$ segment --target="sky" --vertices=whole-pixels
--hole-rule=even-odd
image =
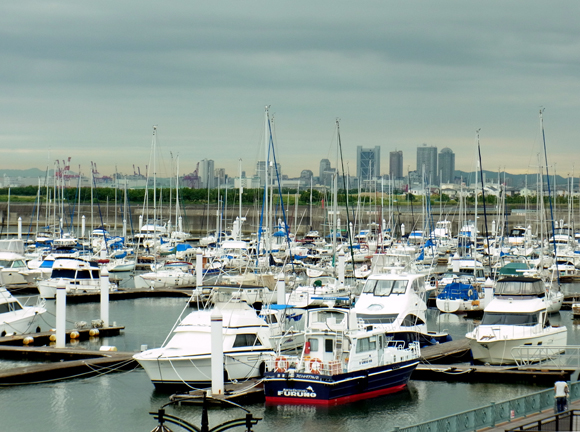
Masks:
[[[93,160],[102,174],[133,173],[133,164],[143,170],[151,161],[153,125],[157,126],[157,172],[170,175],[178,155],[181,174],[191,173],[199,161],[208,157],[234,177],[242,158],[242,169],[251,175],[264,152],[264,106],[269,105],[273,117],[277,158],[285,175],[298,176],[303,168],[318,174],[320,158],[328,158],[336,166],[336,119],[340,119],[340,133],[345,169],[356,175],[356,146],[381,147],[381,174],[388,173],[389,151],[403,150],[405,171],[416,169],[416,148],[424,143],[456,152],[456,170],[473,171],[476,167],[478,129],[483,169],[535,174],[545,161],[539,114],[542,107],[549,168],[564,176],[580,171],[574,164],[580,145],[580,1],[463,1],[431,0],[338,2],[334,1],[203,1],[193,0],[151,1],[19,0],[0,3],[0,168],[44,168],[71,156],[71,169],[87,173]]]

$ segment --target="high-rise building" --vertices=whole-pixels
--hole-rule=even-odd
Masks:
[[[443,183],[453,183],[455,175],[455,156],[454,152],[450,149],[446,147],[440,151],[439,156],[438,162],[439,166],[440,182]]]
[[[214,160],[202,159],[200,166],[200,174],[199,174],[202,186],[206,188],[212,189],[216,187],[215,176]]]
[[[357,177],[360,180],[370,180],[374,178],[378,178],[380,175],[380,146],[377,146],[373,149],[365,149],[361,146],[357,146]]]
[[[327,159],[323,159],[320,161],[319,170],[319,184],[324,185],[330,184],[330,181],[327,179],[332,176],[331,171],[331,165],[329,160]]]
[[[273,164],[268,172],[269,183],[273,185],[278,175],[281,180],[282,178],[281,166],[279,163],[275,165],[277,169],[274,169]],[[260,187],[263,187],[265,184],[265,170],[264,168],[266,165],[265,161],[258,161],[256,167],[256,177],[260,177]]]
[[[423,145],[417,148],[417,166],[416,170],[419,175],[425,174],[425,182],[429,184],[438,184],[437,155],[437,147],[433,146],[427,146],[427,144],[423,144]]]
[[[390,179],[400,179],[404,177],[403,170],[403,152],[395,150],[395,151],[390,152],[389,175]]]

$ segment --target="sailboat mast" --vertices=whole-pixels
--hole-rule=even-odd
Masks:
[[[153,230],[154,244],[154,248],[156,247],[155,242],[156,244],[157,213],[156,198],[156,132],[157,126],[153,126],[153,138],[152,142],[153,150]]]
[[[242,196],[243,192],[242,175],[242,160],[240,157],[239,162],[239,176],[240,180],[239,189],[239,221],[241,225],[242,215]],[[240,230],[240,238],[241,236],[241,228]],[[236,239],[241,241],[241,238]]]
[[[180,213],[179,192],[179,154],[176,159],[176,194],[175,215],[175,230],[179,232],[179,219]]]
[[[333,217],[332,222],[333,226],[332,230],[333,236],[333,261],[336,266],[337,237],[337,200],[338,192],[337,194],[338,186],[338,175],[339,153],[339,147],[337,142],[336,151],[336,166],[333,185],[334,189],[333,198]],[[336,119],[337,135],[337,139],[340,135],[340,128],[339,121],[340,120]]]
[[[265,144],[264,148],[265,152],[264,157],[264,177],[265,181],[264,186],[265,190],[264,195],[264,208],[266,212],[264,219],[265,224],[264,229],[264,245],[267,253],[269,250],[269,236],[271,235],[269,227],[270,220],[269,211],[269,178],[268,174],[269,168],[269,148],[270,144],[269,113],[269,106],[265,106],[265,133],[264,137],[265,139]]]

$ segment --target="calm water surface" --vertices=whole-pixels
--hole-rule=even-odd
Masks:
[[[155,411],[168,400],[168,395],[156,391],[143,370],[138,369],[130,372],[114,373],[91,378],[0,388],[0,411],[2,418],[0,430],[35,431],[87,432],[108,430],[119,431],[151,431],[157,424],[147,412]],[[245,406],[256,416],[264,419],[253,429],[257,431],[390,431],[396,426],[404,426],[435,418],[544,389],[535,385],[486,383],[472,384],[422,381],[412,380],[406,391],[344,406],[328,408],[305,406],[266,406],[262,403]],[[114,345],[121,351],[138,351],[141,345],[160,346],[184,309],[185,300],[177,298],[155,298],[117,301],[110,304],[110,321],[126,327],[121,336],[90,342],[84,342],[79,345],[95,350],[102,345]],[[452,315],[440,315],[437,310],[429,310],[428,321],[430,330],[448,330],[454,338],[462,338],[473,324],[472,320]],[[77,321],[89,321],[99,318],[100,304],[68,305],[67,317],[70,327]],[[580,344],[580,326],[572,321],[571,311],[563,311],[550,318],[553,324],[568,325],[569,344]],[[244,412],[236,408],[212,408],[210,415],[210,427],[231,419],[243,417]],[[197,406],[168,407],[168,412],[199,426],[201,410]],[[54,327],[54,301],[46,303],[51,315],[45,320]],[[14,365],[1,362],[0,368]],[[171,426],[174,431],[181,430],[176,426]]]

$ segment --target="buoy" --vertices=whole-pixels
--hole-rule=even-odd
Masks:
[[[23,339],[23,345],[27,345],[35,343],[34,342],[34,338],[30,336],[28,336]]]
[[[99,350],[100,351],[117,351],[117,348],[114,346],[101,346]]]
[[[89,330],[89,336],[94,337],[100,336],[99,335],[99,330],[97,328],[93,328]]]
[[[70,336],[71,339],[78,339],[80,335],[79,332],[75,331],[71,331]]]
[[[56,342],[57,337],[56,334],[51,334],[49,338],[50,341],[52,342]]]

